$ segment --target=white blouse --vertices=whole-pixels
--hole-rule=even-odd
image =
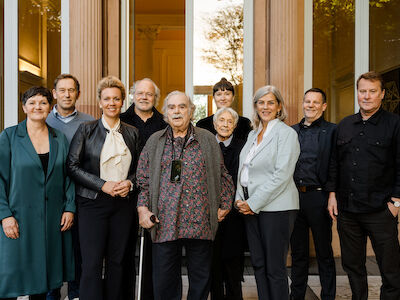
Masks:
[[[103,116],[102,119],[102,124],[108,131],[101,153],[100,158],[100,178],[106,181],[121,181],[127,178],[131,163],[132,157],[130,151],[127,146],[124,140],[122,135],[119,131],[120,125],[120,120],[118,120],[118,123],[112,128],[108,125]]]
[[[253,142],[248,154],[243,164],[242,171],[241,169],[240,176],[240,183],[243,187],[247,187],[248,186],[249,178],[249,165],[251,161],[257,152],[259,148],[259,147],[265,139],[270,133],[275,124],[279,123],[279,119],[274,119],[270,121],[269,121],[266,129],[263,135],[263,137],[262,141],[258,144],[257,143],[257,138],[259,134],[262,130],[263,129],[261,121],[258,128],[256,137]]]

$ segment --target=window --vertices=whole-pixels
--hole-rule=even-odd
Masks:
[[[355,7],[354,0],[338,1],[333,1],[313,0],[313,87],[317,87],[322,89],[327,93],[328,108],[325,115],[329,121],[337,123],[346,116],[354,113],[354,65],[355,61],[354,56],[355,32]]]
[[[19,91],[20,95],[26,90],[32,86],[37,85],[41,85],[51,89],[53,85],[53,81],[61,71],[61,0],[20,0],[18,3],[18,15],[19,37],[18,58],[19,80]],[[19,122],[26,117],[22,110],[21,105],[19,105]]]
[[[369,26],[369,35],[370,39],[369,54],[369,59],[370,69],[380,72],[383,76],[385,81],[385,87],[386,91],[383,103],[383,107],[387,110],[400,115],[400,108],[399,104],[400,100],[400,16],[400,2],[395,0],[383,1],[370,1]]]
[[[193,84],[194,98],[199,111],[196,115],[196,120],[203,118],[214,113],[216,109],[212,95],[212,86],[224,77],[234,85],[235,89],[235,100],[231,106],[240,114],[242,114],[243,74],[244,10],[244,4],[243,0],[224,0],[220,1],[208,0],[194,1],[193,11],[194,15],[193,61]]]

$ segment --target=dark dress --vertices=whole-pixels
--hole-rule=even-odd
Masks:
[[[247,118],[240,116],[239,117],[238,123],[233,133],[233,136],[236,137],[241,140],[246,141],[249,133],[252,129],[250,120]],[[210,116],[200,120],[196,123],[196,126],[201,128],[206,129],[211,132],[215,135],[217,133],[214,127],[213,119],[214,115]]]
[[[241,282],[243,274],[243,259],[245,243],[245,230],[243,217],[236,209],[232,208],[225,220],[220,223],[214,242],[213,252],[212,273],[211,300],[218,300],[229,299],[236,300],[242,300]],[[237,182],[237,175],[239,164],[239,158],[240,152],[245,143],[243,140],[239,139],[234,136],[228,148],[220,144],[224,159],[224,163],[236,186]]]

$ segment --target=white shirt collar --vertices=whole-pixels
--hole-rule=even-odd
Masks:
[[[222,142],[225,146],[226,147],[228,147],[232,141],[233,137],[233,133],[227,140],[223,141],[221,141],[218,136],[218,134],[215,135],[215,136],[218,143]]]
[[[53,108],[53,112],[56,117],[57,118],[62,121],[66,123],[67,123],[73,119],[77,115],[77,111],[76,107],[75,110],[70,114],[66,116],[62,116],[58,111],[57,108],[57,104],[55,104]]]

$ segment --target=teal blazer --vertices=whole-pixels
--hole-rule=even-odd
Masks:
[[[300,152],[300,147],[296,131],[280,120],[272,129],[268,136],[263,139],[257,151],[249,165],[249,184],[248,186],[249,198],[247,202],[252,211],[258,214],[261,211],[278,211],[295,210],[299,209],[299,195],[293,179],[293,175]],[[240,199],[244,200],[243,190],[240,184],[241,171],[244,163],[253,143],[257,138],[257,130],[253,130],[249,134],[247,141],[240,154],[239,168],[236,200]]]
[[[65,162],[69,149],[67,140],[61,132],[49,127],[49,138],[50,150],[47,176],[45,176],[40,159],[34,148],[28,135],[25,120],[18,125],[5,129],[0,135],[0,220],[13,215],[19,224],[20,237],[15,240],[7,238],[4,233],[2,226],[0,224],[0,298],[16,297],[20,295],[39,294],[61,286],[63,282],[74,279],[74,261],[71,235],[70,231],[62,233],[60,224],[62,213],[66,211],[75,212],[75,205],[74,201],[75,193],[73,184],[67,176]]]

